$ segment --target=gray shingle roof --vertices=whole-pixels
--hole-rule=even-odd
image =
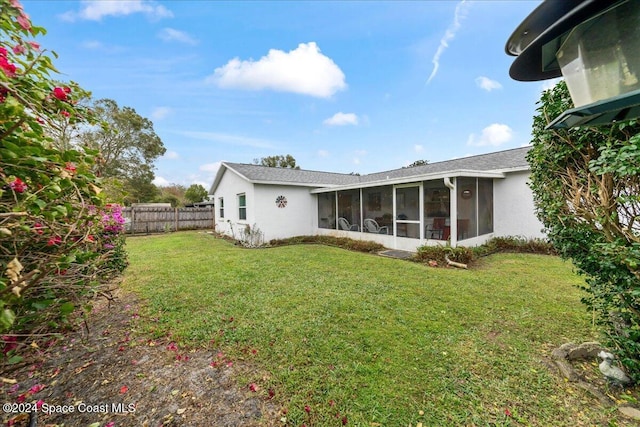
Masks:
[[[526,156],[531,146],[518,148],[497,152],[432,163],[426,165],[409,168],[404,168],[370,174],[362,176],[361,182],[371,182],[384,179],[407,178],[414,176],[464,170],[475,171],[493,171],[524,168],[528,168],[528,164],[526,160]]]
[[[529,167],[526,159],[526,155],[531,147],[528,146],[514,149],[438,162],[410,168],[403,168],[380,172],[359,176],[347,174],[306,170],[300,169],[276,168],[251,164],[233,163],[224,162],[224,164],[252,182],[273,183],[287,183],[297,185],[307,185],[312,187],[339,186],[373,182],[388,179],[410,178],[414,176],[443,173],[449,171],[499,171],[513,169],[524,169]],[[217,185],[218,177],[211,190]]]
[[[319,186],[346,185],[354,183],[358,183],[358,176],[346,174],[338,173],[315,171],[299,169],[281,168],[270,167],[250,164],[232,163],[225,162],[225,164],[251,181],[308,184],[312,186]]]

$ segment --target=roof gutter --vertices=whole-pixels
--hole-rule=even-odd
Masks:
[[[450,244],[454,249],[457,245],[457,237],[458,233],[457,226],[457,194],[455,177],[452,183],[452,178],[447,176],[448,177],[444,177],[444,184],[450,191]]]
[[[452,177],[455,176],[464,177],[487,178],[502,179],[506,177],[505,173],[494,171],[460,170],[453,171],[449,171],[405,177],[402,177],[350,184],[331,187],[324,187],[311,190],[311,194],[315,194],[328,192],[364,188],[411,183],[422,181],[437,180],[442,179],[448,176]]]

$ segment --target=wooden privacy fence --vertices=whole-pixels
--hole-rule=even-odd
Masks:
[[[126,233],[152,233],[196,229],[213,229],[215,225],[214,218],[215,209],[207,207],[193,207],[183,208],[161,207],[127,207],[123,209],[123,216],[126,221]]]

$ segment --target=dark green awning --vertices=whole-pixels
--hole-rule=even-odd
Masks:
[[[593,126],[609,124],[634,118],[640,117],[640,90],[636,90],[613,98],[565,111],[551,123],[547,127],[547,129],[562,129],[580,126]]]

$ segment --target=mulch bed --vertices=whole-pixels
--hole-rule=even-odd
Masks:
[[[33,410],[38,402],[37,426],[223,426],[268,426],[280,424],[277,404],[247,386],[236,382],[239,373],[253,370],[249,360],[230,360],[222,353],[215,351],[182,349],[168,340],[152,340],[137,333],[135,329],[139,304],[134,295],[118,291],[114,302],[100,301],[90,314],[88,334],[85,328],[65,335],[45,350],[33,346],[24,351],[25,360],[20,365],[2,365],[0,390],[5,406],[0,419],[4,425],[29,426],[30,416],[22,411]]]

